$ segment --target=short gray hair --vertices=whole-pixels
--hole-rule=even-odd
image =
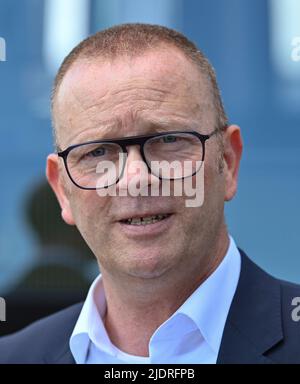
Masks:
[[[176,47],[190,60],[197,65],[201,72],[208,80],[211,85],[214,106],[216,113],[216,128],[224,128],[228,123],[228,121],[222,101],[214,69],[205,56],[197,47],[197,46],[182,34],[176,31],[163,26],[137,23],[138,24],[124,24],[115,26],[98,32],[85,39],[74,48],[63,61],[56,75],[51,97],[52,117],[53,113],[55,99],[59,88],[65,75],[70,68],[77,60],[87,58],[96,58],[100,57],[110,60],[124,56],[134,57],[144,53],[148,50],[156,48],[163,44]],[[54,119],[53,117],[54,139],[56,143],[56,136]]]

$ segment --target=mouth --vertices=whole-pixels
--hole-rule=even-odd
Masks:
[[[171,216],[171,214],[159,214],[155,215],[152,215],[140,217],[134,217],[126,219],[120,220],[120,223],[132,226],[143,226],[152,225],[156,223],[164,220]]]
[[[119,228],[118,229],[122,234],[128,238],[136,240],[156,239],[159,236],[165,235],[170,231],[174,224],[174,217],[177,216],[173,213],[161,213],[151,214],[150,212],[143,214],[135,214],[131,217],[127,217],[122,219],[118,221]]]

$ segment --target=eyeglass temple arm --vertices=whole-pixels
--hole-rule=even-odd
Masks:
[[[204,135],[208,137],[206,138],[209,138],[214,135],[223,131],[226,130],[227,126],[228,128],[228,124],[226,124],[221,127],[217,127],[214,131],[207,135]]]

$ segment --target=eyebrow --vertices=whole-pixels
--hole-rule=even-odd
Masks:
[[[160,117],[156,117],[154,118],[147,118],[141,119],[139,124],[144,127],[141,134],[149,134],[153,133],[166,132],[170,130],[188,130],[194,129],[199,126],[199,122],[193,120],[168,118]],[[91,129],[93,133],[85,131],[80,133],[76,138],[75,143],[71,143],[70,145],[74,145],[79,144],[90,141],[99,140],[114,139],[121,138],[127,136],[120,135],[121,125],[122,127],[122,121],[119,119],[112,119],[105,122],[101,122]]]

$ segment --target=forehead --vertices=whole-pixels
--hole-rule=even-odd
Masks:
[[[59,131],[58,136],[65,144],[69,144],[86,133],[87,139],[93,139],[97,137],[88,137],[89,133],[95,131],[100,134],[102,128],[118,124],[119,136],[124,136],[134,133],[130,132],[126,133],[126,125],[133,129],[133,125],[148,119],[177,119],[178,121],[186,119],[199,119],[205,109],[207,113],[211,104],[209,88],[203,75],[199,71],[195,64],[191,63],[178,49],[168,48],[147,52],[140,56],[132,58],[126,57],[118,58],[112,61],[96,59],[88,60],[80,60],[73,65],[66,74],[57,93],[54,110],[56,126]]]

